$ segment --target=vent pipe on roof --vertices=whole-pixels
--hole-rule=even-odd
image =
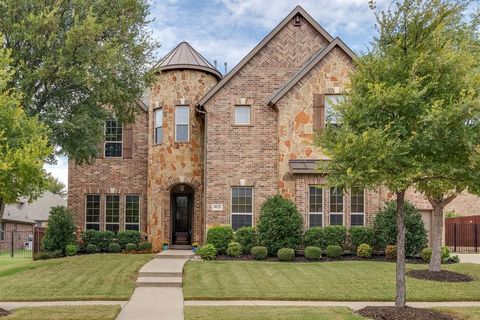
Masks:
[[[225,74],[227,74],[227,62],[225,62],[224,65],[225,70]]]
[[[214,60],[214,66],[216,70],[217,68],[217,60]]]

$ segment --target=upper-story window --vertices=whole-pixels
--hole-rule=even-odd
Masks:
[[[364,189],[360,188],[352,188],[351,195],[351,226],[364,226],[365,206],[365,193]]]
[[[189,106],[177,106],[175,112],[175,141],[178,142],[188,142],[189,140]]]
[[[325,98],[325,122],[332,125],[337,125],[340,123],[340,119],[338,118],[338,114],[334,111],[334,106],[342,102],[346,99],[346,95],[326,95]]]
[[[234,107],[234,124],[237,125],[251,125],[251,106],[245,105],[238,105]]]
[[[340,188],[332,187],[330,190],[330,225],[343,225],[343,211],[344,207],[343,198],[343,190]]]
[[[123,133],[122,125],[117,122],[117,121],[113,119],[108,119],[105,124],[105,142],[104,155],[106,158],[111,157],[122,157]]]
[[[154,132],[154,143],[157,144],[161,144],[163,141],[163,108],[159,108],[154,110],[155,127]]]

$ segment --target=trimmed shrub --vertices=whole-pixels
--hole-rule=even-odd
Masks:
[[[367,244],[371,246],[373,246],[373,228],[371,227],[367,227],[357,226],[355,227],[351,227],[349,230],[350,239],[352,246],[355,250],[362,244]]]
[[[98,242],[95,244],[98,246],[99,250],[104,252],[108,252],[108,249],[110,242],[111,244],[115,236],[115,233],[107,230],[108,231],[101,231],[97,232],[96,238]]]
[[[227,249],[227,255],[233,257],[238,257],[242,254],[243,250],[241,244],[237,242],[230,242]]]
[[[152,243],[148,242],[143,242],[138,245],[138,250],[142,251],[151,252],[152,248]]]
[[[252,227],[242,227],[237,230],[234,237],[236,242],[240,243],[242,247],[244,255],[250,253],[252,248],[255,244],[256,242],[256,238],[255,229]]]
[[[196,254],[200,256],[203,260],[213,260],[217,254],[217,251],[214,245],[212,244],[207,244],[197,249]]]
[[[63,254],[61,250],[54,250],[56,251],[49,252],[45,252],[45,251],[34,254],[33,259],[34,260],[46,260],[50,259],[59,258],[63,257]]]
[[[328,226],[323,228],[323,232],[325,241],[326,242],[326,246],[334,245],[339,246],[342,248],[346,247],[347,231],[346,227],[342,226]]]
[[[98,247],[94,244],[88,244],[86,247],[86,251],[88,254],[92,254],[97,252],[98,251]]]
[[[67,245],[74,244],[76,240],[75,235],[76,227],[72,213],[64,206],[57,206],[50,209],[48,221],[48,226],[42,241],[43,250],[49,252],[60,250],[64,255]]]
[[[268,251],[267,247],[261,246],[254,246],[251,251],[251,253],[252,257],[256,260],[261,260],[266,259],[268,255]]]
[[[384,207],[376,213],[374,221],[374,244],[384,250],[387,245],[392,245],[396,244],[397,231],[396,218],[396,201],[388,201]],[[406,224],[406,243],[405,248],[407,256],[413,256],[421,252],[427,243],[427,235],[421,215],[415,207],[410,202],[405,202]]]
[[[82,236],[82,240],[84,249],[90,244],[93,244],[98,246],[100,241],[100,235],[98,231],[92,230],[87,230],[83,232]]]
[[[337,245],[328,245],[326,249],[326,255],[328,258],[335,259],[340,259],[342,255],[343,251],[342,247],[341,247]]]
[[[131,230],[127,230],[125,231],[121,231],[117,233],[117,236],[118,242],[122,249],[126,249],[126,245],[129,243],[137,244],[136,245],[140,244],[140,243],[142,239],[141,237],[141,233],[138,231]]]
[[[432,249],[430,248],[424,248],[421,252],[421,256],[424,261],[428,263],[430,261],[432,254]],[[441,251],[441,256],[442,262],[443,262],[447,261],[450,256],[450,251],[448,247],[444,246],[442,246]]]
[[[460,259],[458,255],[454,255],[449,257],[442,262],[452,264],[456,263],[459,263],[460,261]]]
[[[277,252],[277,256],[279,260],[284,262],[293,261],[295,257],[295,250],[290,248],[282,248]]]
[[[233,230],[231,226],[223,225],[221,226],[214,226],[208,229],[207,236],[207,244],[212,244],[216,249],[218,254],[223,254],[227,253],[228,244],[233,241]]]
[[[128,252],[132,252],[137,250],[138,248],[137,244],[133,243],[127,243],[125,246],[125,250]]]
[[[451,256],[449,248],[446,246],[442,246],[441,249],[441,256],[442,262],[443,262],[447,261],[450,257]]]
[[[279,249],[284,248],[291,248],[295,249],[301,244],[302,238],[303,219],[293,202],[283,198],[280,194],[267,199],[262,205],[258,227],[257,229],[259,241],[263,246],[267,247],[268,252],[273,253],[278,252]]]
[[[357,254],[357,256],[364,258],[369,258],[371,257],[373,252],[372,247],[368,244],[364,243],[359,245],[356,252]]]
[[[322,251],[320,247],[313,246],[309,246],[305,248],[304,252],[305,258],[307,258],[309,260],[320,260],[321,258]]]
[[[323,228],[319,227],[314,227],[307,229],[305,233],[303,238],[303,242],[305,246],[313,246],[321,248],[326,248],[327,245],[326,242],[323,230]]]
[[[76,255],[78,250],[77,246],[73,244],[69,244],[68,246],[67,244],[65,251],[67,256],[74,256]]]
[[[388,245],[385,250],[385,254],[386,258],[391,260],[396,259],[397,253],[397,249],[396,245]]]
[[[121,252],[121,248],[119,244],[117,243],[110,243],[108,247],[108,251],[111,253],[117,253]]]

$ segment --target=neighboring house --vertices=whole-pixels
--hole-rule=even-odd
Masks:
[[[333,123],[332,105],[345,98],[349,82],[349,73],[353,71],[355,55],[341,39],[331,37],[302,7],[297,7],[230,72],[224,77],[202,56],[186,42],[181,43],[156,65],[156,81],[138,104],[140,110],[133,124],[121,125],[113,119],[106,121],[104,143],[94,164],[78,166],[69,162],[68,206],[75,214],[79,229],[112,230],[139,230],[145,233],[156,249],[160,248],[163,241],[178,245],[202,242],[209,226],[228,223],[235,229],[256,224],[262,203],[269,197],[279,193],[295,202],[304,217],[304,227],[334,225],[359,226],[371,223],[375,212],[391,194],[384,190],[368,191],[357,189],[344,193],[337,188],[319,189],[314,186],[324,182],[325,176],[316,170],[318,162],[329,160],[313,145],[314,133],[322,130],[326,121]],[[452,202],[457,211],[462,211],[462,203]],[[466,195],[472,201],[480,203],[477,198]],[[409,198],[418,202],[412,191]],[[426,206],[426,212],[431,215],[431,206]]]

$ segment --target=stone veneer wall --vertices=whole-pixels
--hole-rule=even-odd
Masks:
[[[204,126],[202,118],[195,112],[195,104],[217,83],[217,79],[209,73],[193,70],[171,70],[158,73],[155,83],[150,92],[149,117],[149,147],[148,162],[149,166],[148,183],[148,206],[149,210],[148,223],[148,232],[150,240],[153,244],[154,248],[159,249],[163,241],[171,242],[170,209],[170,191],[176,184],[183,183],[187,184],[194,188],[194,206],[192,230],[192,242],[202,242],[204,221],[203,208],[203,164]],[[190,109],[190,141],[185,143],[175,143],[175,105],[188,105]],[[154,110],[159,107],[163,108],[163,143],[155,145],[153,140],[154,134]]]

